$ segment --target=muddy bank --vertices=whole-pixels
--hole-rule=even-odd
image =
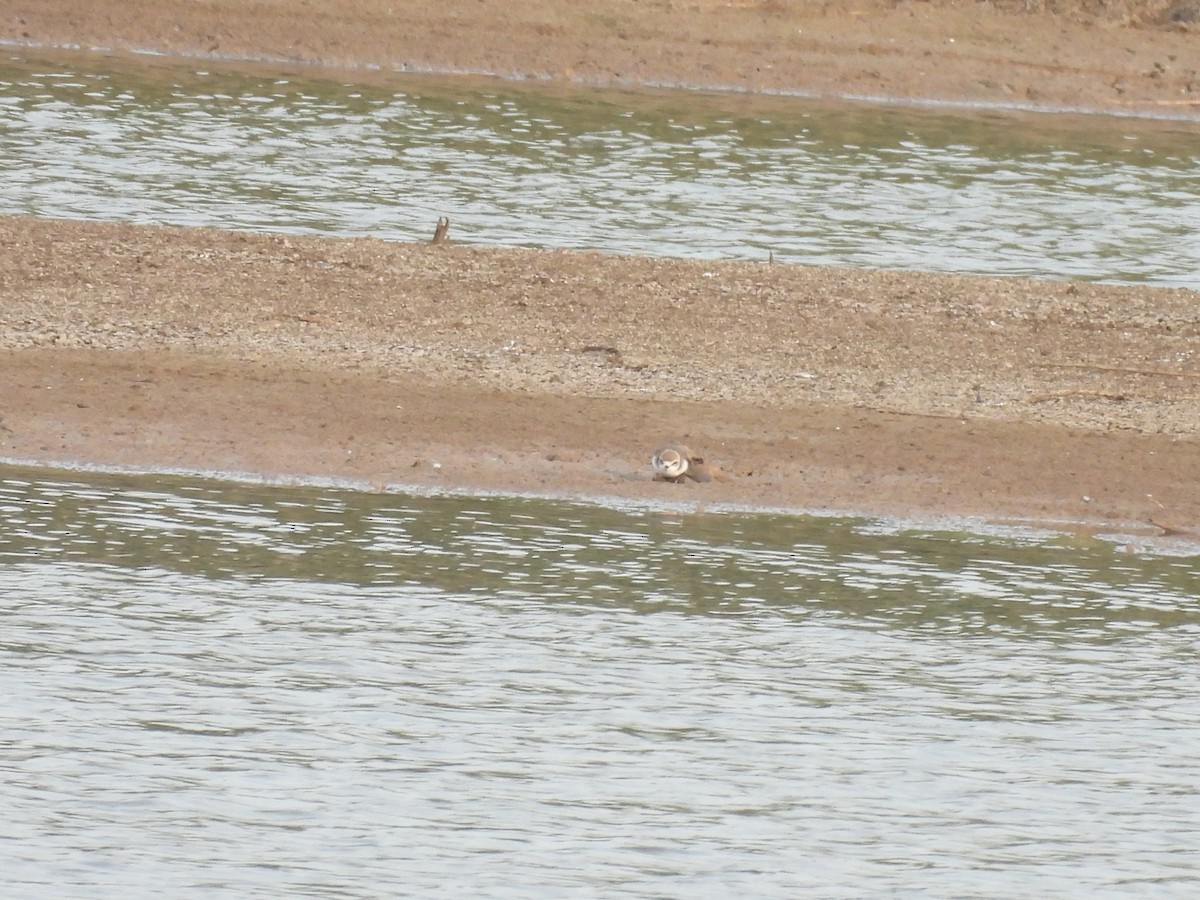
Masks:
[[[1197,58],[1200,6],[1197,0],[1133,0],[1129,2],[978,2],[974,0],[850,0],[833,4],[782,0],[667,0],[659,3],[483,0],[448,0],[435,4],[398,0],[280,0],[268,3],[177,0],[9,0],[0,14],[0,39],[27,45],[150,51],[215,59],[253,59],[350,68],[366,78],[372,69],[457,71],[607,85],[684,85],[801,93],[827,97],[876,97],[1200,116],[1200,62]]]
[[[1200,298],[1192,291],[934,275],[390,243],[377,240],[235,234],[221,231],[0,218],[0,291],[6,315],[0,330],[0,455],[25,459],[342,476],[374,482],[910,514],[939,513],[1023,519],[1154,522],[1189,529],[1200,523],[1200,449],[1194,431],[1200,412]],[[659,443],[681,439],[727,470],[726,483],[672,485],[652,482],[648,459]]]

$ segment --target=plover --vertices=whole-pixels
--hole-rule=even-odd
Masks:
[[[704,459],[693,455],[687,447],[679,444],[669,444],[657,451],[651,458],[651,464],[655,473],[655,480],[679,483],[688,478],[696,482],[725,481],[724,475],[717,466],[705,463]]]
[[[650,461],[655,473],[655,480],[667,481],[678,483],[688,474],[691,458],[690,451],[682,445],[668,445],[655,452]]]

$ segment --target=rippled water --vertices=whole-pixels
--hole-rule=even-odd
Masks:
[[[115,475],[60,475],[0,468],[0,796],[6,893],[18,896],[542,895],[767,896],[1195,894],[1199,886],[1200,595],[1194,557],[1142,557],[1082,539],[973,536],[880,528],[863,521],[591,508],[529,500],[407,496]],[[763,99],[565,91],[420,79],[369,86],[170,69],[94,71],[13,60],[0,65],[0,212],[414,239],[427,236],[437,215],[451,215],[456,240],[843,264],[1200,284],[1194,125],[952,116]]]
[[[10,58],[0,64],[0,213],[415,239],[429,237],[437,216],[449,215],[456,241],[704,257],[775,258],[781,261],[1200,286],[1200,148],[1198,124],[1000,114],[940,115],[909,109],[826,105],[794,99],[550,88],[407,76],[371,86],[171,68],[97,70]]]
[[[5,880],[10,895],[423,896],[868,896],[1193,895],[1200,887],[1200,616],[1194,558],[1139,557],[1097,542],[885,530],[857,521],[600,509],[529,500],[365,494],[329,488],[238,485],[180,478],[61,474],[0,468],[0,676],[5,694],[0,764]]]

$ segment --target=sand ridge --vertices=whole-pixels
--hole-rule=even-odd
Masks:
[[[1193,291],[935,275],[399,243],[0,217],[0,289],[6,316],[0,331],[0,371],[7,389],[0,410],[0,455],[25,459],[353,477],[371,482],[736,503],[764,506],[1165,524],[1187,529],[1200,520],[1200,456],[1194,427],[1200,408],[1200,369],[1195,358],[1200,309]],[[667,485],[651,481],[650,453],[680,440],[730,475],[725,483]],[[682,297],[693,314],[678,317]]]

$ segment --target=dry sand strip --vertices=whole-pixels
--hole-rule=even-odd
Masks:
[[[846,511],[907,516],[943,514],[1200,530],[1200,358],[1200,296],[1192,291],[806,267],[639,258],[59,221],[9,217],[0,221],[0,456],[37,461],[342,477],[373,483]],[[679,439],[727,471],[728,481],[677,485],[652,482],[648,456],[662,443]]]
[[[332,78],[367,79],[375,72],[416,71],[466,72],[595,85],[684,85],[829,97],[860,97],[1200,117],[1200,84],[1195,43],[1200,21],[1200,0],[1057,0],[1047,3],[1018,0],[845,0],[817,3],[806,0],[587,0],[441,0],[437,4],[412,0],[89,0],[9,0],[0,6],[0,39],[16,46],[98,48],[120,52],[135,50],[210,60],[265,60],[283,68],[303,65],[316,75],[325,66]]]

